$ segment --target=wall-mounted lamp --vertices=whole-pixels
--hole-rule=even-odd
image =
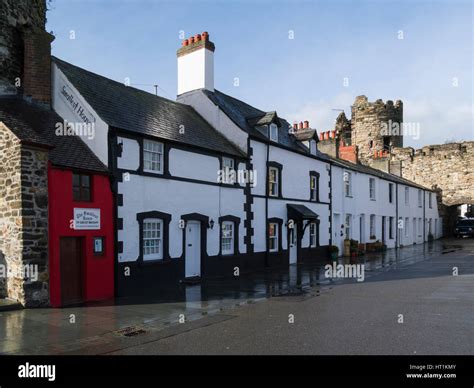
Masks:
[[[213,219],[212,219],[209,221],[208,228],[213,229],[215,223]]]

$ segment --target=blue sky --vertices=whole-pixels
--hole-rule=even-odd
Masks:
[[[404,121],[420,124],[420,138],[405,137],[405,145],[412,146],[443,143],[447,140],[474,140],[473,93],[473,7],[471,1],[242,1],[211,1],[105,0],[52,0],[48,14],[47,30],[54,32],[53,54],[72,63],[121,82],[128,76],[134,86],[153,92],[154,83],[160,85],[159,94],[174,100],[176,95],[176,51],[180,46],[180,32],[184,31],[186,37],[207,30],[216,46],[215,59],[215,88],[265,110],[275,110],[290,121],[310,120],[311,125],[321,131],[331,129],[338,112],[332,109],[344,109],[349,118],[351,104],[357,95],[366,94],[371,102],[379,98],[404,101]],[[236,76],[240,86],[233,86]],[[71,29],[76,39],[70,39]],[[349,85],[343,85],[346,77]],[[289,39],[292,31],[294,39]]]

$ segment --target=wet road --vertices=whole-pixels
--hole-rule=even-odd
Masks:
[[[291,266],[289,270],[267,271],[237,279],[208,281],[200,285],[186,287],[185,300],[168,303],[162,301],[125,299],[109,304],[63,309],[48,309],[5,312],[0,314],[0,351],[4,354],[274,354],[431,354],[474,354],[472,339],[474,335],[474,244],[468,240],[447,242],[443,253],[443,242],[407,247],[361,258],[360,262],[365,267],[365,282],[358,282],[353,279],[327,280],[321,266]],[[459,267],[459,276],[452,276],[453,267]]]

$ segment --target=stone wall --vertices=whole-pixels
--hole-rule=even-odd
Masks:
[[[430,188],[435,187],[439,188],[442,196],[442,203],[447,206],[463,204],[474,204],[474,141],[467,142],[438,145],[430,145],[417,150],[410,148],[393,148],[391,155],[392,161],[401,161],[401,175],[405,178]]]
[[[23,40],[21,34],[21,30],[27,26],[44,30],[46,21],[46,0],[0,0],[0,7],[0,95],[5,94],[16,94],[18,89],[15,84],[17,78],[23,79]]]
[[[0,278],[0,296],[17,300],[27,307],[41,306],[49,304],[48,249],[48,207],[47,192],[48,184],[47,177],[48,153],[44,150],[23,147],[17,138],[4,126],[0,124],[0,251],[5,267]]]
[[[372,165],[374,151],[379,151],[384,149],[384,137],[390,147],[403,147],[403,137],[396,128],[402,129],[403,115],[403,104],[399,99],[394,103],[389,100],[385,103],[380,99],[373,102],[369,102],[366,96],[357,96],[352,107],[350,122],[352,131],[351,141],[358,149],[358,158],[362,164]],[[384,132],[385,127],[389,130]]]

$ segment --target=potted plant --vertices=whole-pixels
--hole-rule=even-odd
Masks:
[[[329,248],[330,256],[331,254],[331,259],[335,260],[338,257],[339,249],[337,246],[333,245],[332,244]]]

